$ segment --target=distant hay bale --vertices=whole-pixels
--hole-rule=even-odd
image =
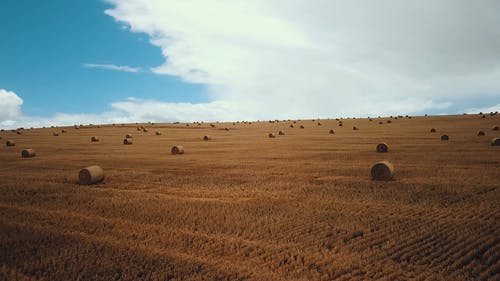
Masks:
[[[337,126],[342,127],[343,125],[343,123],[341,122],[337,124],[339,125]]]
[[[386,161],[381,161],[374,164],[371,169],[371,174],[372,180],[387,181],[391,180],[393,178],[394,172],[394,167],[390,162]]]
[[[133,138],[132,134],[127,134],[126,133],[125,138]]]
[[[16,131],[16,134],[21,135],[23,133],[20,131]]]
[[[61,133],[67,133],[67,131],[63,129],[62,131],[61,129]]]
[[[269,133],[268,136],[270,138],[275,138],[276,137],[274,133]]]
[[[204,141],[208,141],[212,139],[211,138],[209,135],[205,135],[203,138]]]
[[[481,118],[486,118],[485,114],[484,116],[483,114]]]
[[[56,131],[55,133],[54,131],[53,136],[59,136],[59,135]]]
[[[149,132],[148,131],[148,129],[144,128],[142,131],[145,133]]]
[[[229,128],[225,127],[227,128],[224,128],[224,130],[229,131]]]
[[[431,128],[430,132],[433,133],[437,132],[436,131],[436,129],[435,128]]]
[[[492,129],[494,131],[499,131],[499,126],[493,126]]]
[[[183,146],[177,145],[178,146],[173,146],[171,149],[171,154],[175,155],[178,154],[184,154],[184,150]]]
[[[319,126],[323,125],[319,122],[319,123],[316,124]]]
[[[161,131],[157,131],[156,130],[155,135],[162,135]]]
[[[281,130],[277,133],[280,135],[285,135],[285,132]]]
[[[380,143],[378,144],[377,144],[376,148],[376,152],[381,153],[387,153],[388,151],[388,145],[385,143]]]
[[[91,142],[99,142],[99,137],[95,136],[92,136],[91,138]]]
[[[353,130],[357,130],[359,129],[355,126],[353,126]]]
[[[294,124],[296,124],[296,121],[293,121]]]
[[[142,129],[139,127],[136,128],[137,131],[141,131]]]
[[[333,134],[336,132],[332,129],[330,129],[329,132],[329,134]]]
[[[381,121],[380,120],[379,125],[382,125],[384,123]]]
[[[214,124],[210,124],[210,125],[213,129],[215,126]]]
[[[370,118],[369,117],[369,121],[372,122],[374,120]]]
[[[133,139],[131,138],[126,138],[123,140],[123,144],[125,145],[129,145],[133,144]]]
[[[445,134],[441,136],[441,140],[444,141],[448,141],[449,140],[449,136]]]
[[[6,142],[6,146],[11,147],[11,146],[15,146],[16,145],[15,141],[11,140],[7,140]]]
[[[492,139],[491,142],[491,146],[500,146],[500,138],[496,137]]]
[[[391,120],[387,120],[388,125],[389,124],[393,122]]]
[[[485,136],[485,132],[483,131],[478,131],[477,136]]]
[[[305,128],[302,124],[300,127],[300,129],[304,129]]]
[[[104,172],[102,168],[98,166],[90,166],[80,170],[79,175],[79,184],[84,185],[89,185],[98,183],[104,180]]]
[[[24,158],[28,158],[35,157],[36,155],[36,153],[34,149],[24,149],[23,151],[22,149],[21,156]]]
[[[294,125],[292,124],[291,123],[290,128],[294,128]]]

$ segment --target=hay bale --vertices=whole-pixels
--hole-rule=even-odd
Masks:
[[[388,151],[388,145],[385,143],[380,143],[378,144],[377,144],[376,148],[376,152],[379,153],[387,153]]]
[[[142,129],[139,127],[136,128],[137,131],[141,131]]]
[[[11,140],[7,140],[6,142],[6,146],[11,147],[11,146],[15,146],[16,145],[15,141]]]
[[[499,131],[499,126],[493,126],[492,129],[494,131]]]
[[[54,131],[53,136],[59,136],[59,135],[56,131],[55,133]]]
[[[393,122],[391,120],[387,120],[388,125],[389,124]]]
[[[212,139],[211,138],[209,135],[205,135],[203,138],[204,141],[208,141]]]
[[[339,122],[341,123],[338,123],[338,126],[341,127],[343,126],[343,123]]]
[[[485,132],[483,131],[478,131],[477,136],[485,136]]]
[[[36,153],[34,149],[24,149],[23,151],[22,149],[21,156],[24,158],[28,158],[35,157],[36,155]]]
[[[104,172],[102,168],[98,166],[90,166],[80,170],[79,175],[79,184],[84,185],[89,185],[98,183],[104,180]]]
[[[275,138],[276,137],[274,133],[269,133],[268,136],[270,138]]]
[[[183,146],[177,145],[178,146],[174,146],[171,148],[171,152],[173,155],[180,154],[184,154],[184,150]]]
[[[227,128],[224,128],[225,131],[229,131],[229,128],[225,127]]]
[[[330,129],[329,132],[329,134],[333,134],[336,132],[332,129]]]
[[[491,142],[491,146],[500,146],[500,138],[496,137],[492,139]]]
[[[381,161],[374,164],[371,169],[371,174],[372,180],[388,181],[392,179],[394,174],[394,167],[390,162],[386,161]]]
[[[123,140],[123,144],[126,145],[132,145],[133,143],[133,139],[131,138],[126,138]]]
[[[99,137],[95,136],[92,136],[91,138],[91,142],[99,142]]]
[[[285,135],[284,131],[281,130],[277,133],[280,135]]]
[[[294,128],[294,125],[292,124],[291,123],[290,128]]]
[[[435,128],[431,128],[430,132],[433,133],[437,132],[436,131],[436,129]]]
[[[300,129],[304,129],[305,128],[302,124],[300,127]]]
[[[210,124],[211,127],[214,128],[215,128],[215,125],[214,124]]]
[[[353,126],[353,130],[357,130],[359,129],[355,126]]]
[[[321,123],[317,123],[318,126],[322,126],[322,124]]]
[[[63,129],[62,131],[61,129],[61,133],[67,133],[67,131]]]
[[[133,138],[132,134],[126,134],[125,138],[131,138],[129,139]]]
[[[381,121],[380,120],[379,125],[382,125],[384,123]]]
[[[21,135],[23,133],[20,131],[16,131],[16,134]]]
[[[441,136],[441,140],[444,141],[448,141],[449,140],[449,136],[445,134]]]
[[[145,133],[149,132],[148,131],[148,129],[144,128],[142,131]]]
[[[155,135],[161,135],[163,134],[159,131],[157,131],[156,130]]]

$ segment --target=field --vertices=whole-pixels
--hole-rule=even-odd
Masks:
[[[500,146],[490,146],[491,138],[500,136],[492,127],[500,124],[500,115],[473,115],[400,118],[344,119],[342,128],[335,119],[268,122],[254,122],[185,124],[125,124],[22,130],[22,134],[10,131],[1,131],[0,162],[0,280],[500,280]],[[90,186],[78,185],[79,169],[98,164],[105,172],[104,182]],[[388,160],[395,166],[394,178],[390,181],[371,181],[370,166],[380,160]],[[37,154],[35,158],[21,158],[21,149],[34,148]],[[389,153],[375,153],[375,145],[385,141],[389,147]],[[185,155],[172,155],[169,149],[174,145],[184,145]],[[126,133],[133,134],[133,145],[122,145]],[[16,140],[16,147],[4,146],[7,139]],[[441,142],[440,136],[446,133],[451,138]],[[137,131],[138,126],[145,126],[149,132]],[[91,136],[99,136],[99,142],[90,142]],[[212,139],[204,142],[203,135],[210,135]],[[267,137],[270,132],[277,134],[275,138]],[[481,129],[487,135],[476,136]]]

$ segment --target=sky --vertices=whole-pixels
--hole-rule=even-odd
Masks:
[[[95,123],[224,121],[311,118],[359,117],[389,115],[457,114],[500,110],[500,1],[442,0],[438,1],[358,0],[216,0],[183,1],[165,0],[1,0],[0,5],[0,127],[5,128]]]

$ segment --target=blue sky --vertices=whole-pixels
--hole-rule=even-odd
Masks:
[[[95,123],[198,121],[309,118],[333,118],[341,116],[450,114],[500,110],[500,2],[493,0],[475,1],[316,0],[314,6],[307,1],[227,0],[158,1],[150,0],[2,0],[0,7],[0,128]]]
[[[138,97],[173,102],[202,102],[208,100],[202,84],[185,83],[178,77],[144,72],[134,73],[84,67],[84,64],[110,64],[140,67],[145,70],[162,64],[165,59],[161,54],[161,49],[150,44],[147,34],[130,32],[103,11],[111,6],[102,1],[32,0],[5,0],[0,3],[0,87],[14,92],[24,100],[23,109],[24,114],[39,116],[49,116],[57,112],[86,113],[99,113],[108,109],[110,103],[130,97]]]

